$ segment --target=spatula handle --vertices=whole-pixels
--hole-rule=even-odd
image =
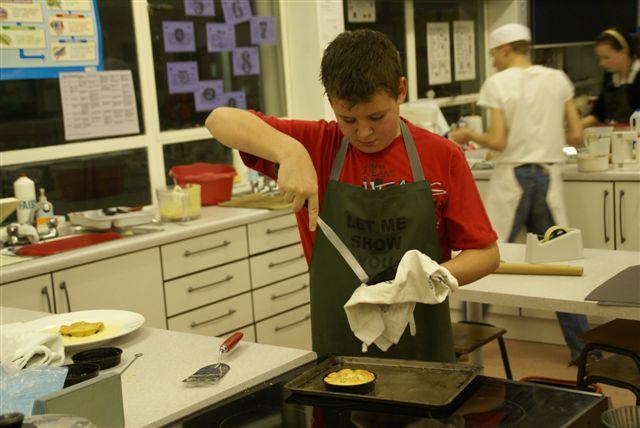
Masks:
[[[230,336],[224,341],[220,347],[220,352],[225,353],[231,351],[235,346],[242,338],[244,333],[240,332],[236,332]]]

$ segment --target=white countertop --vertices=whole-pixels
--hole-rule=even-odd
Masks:
[[[583,276],[518,275],[493,274],[460,288],[455,292],[458,298],[472,302],[495,304],[516,307],[549,310],[617,318],[640,320],[640,307],[608,306],[599,305],[595,302],[583,300],[589,293],[610,278],[629,266],[640,264],[640,252],[590,249],[584,249],[584,259],[554,263],[567,265],[582,266],[584,270]],[[516,244],[500,243],[501,259],[508,262],[524,262],[525,244]],[[640,294],[640,283],[637,290]]]
[[[316,359],[315,352],[242,341],[223,359],[231,368],[227,375],[214,384],[206,387],[185,387],[182,380],[203,366],[217,362],[217,348],[225,339],[144,327],[128,335],[114,340],[107,345],[120,347],[124,350],[121,365],[104,372],[121,371],[136,353],[143,353],[122,376],[123,397],[126,426],[131,427],[161,426],[183,418],[234,395],[246,389],[278,376]],[[0,307],[0,324],[35,319],[49,314],[4,307]],[[66,362],[71,362],[68,354]]]
[[[640,181],[640,169],[622,168],[609,167],[609,170],[600,172],[579,172],[577,169],[577,164],[565,164],[563,167],[563,177],[564,181]],[[478,170],[472,170],[473,175],[476,180],[489,180],[489,179],[493,169],[480,169]]]
[[[75,266],[148,248],[250,223],[287,214],[286,210],[276,210],[233,208],[213,206],[202,208],[201,218],[181,224],[171,223],[164,223],[158,227],[162,231],[115,240],[49,256],[32,259],[0,268],[0,284],[6,283]],[[155,228],[151,225],[143,225],[139,227]]]

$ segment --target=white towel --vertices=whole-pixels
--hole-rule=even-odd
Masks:
[[[356,337],[363,342],[363,353],[372,342],[385,352],[392,344],[397,344],[408,324],[412,335],[416,334],[416,329],[413,314],[416,303],[435,304],[443,302],[449,294],[458,288],[458,282],[449,271],[418,250],[411,250],[404,254],[399,264],[394,280],[371,285],[361,284],[354,292],[344,307],[351,329]]]
[[[55,333],[46,333],[30,329],[22,323],[13,323],[0,326],[0,362],[4,365],[14,365],[21,369],[27,367],[35,367],[47,365],[56,366],[62,365],[65,357],[64,348],[60,335]]]

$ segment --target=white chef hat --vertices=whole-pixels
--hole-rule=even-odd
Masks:
[[[521,24],[511,23],[500,27],[491,32],[489,36],[489,49],[492,49],[502,45],[518,41],[531,41],[531,33],[528,27]]]

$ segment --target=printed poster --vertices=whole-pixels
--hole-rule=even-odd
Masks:
[[[184,0],[184,7],[186,16],[215,16],[214,0]]]
[[[231,51],[236,47],[235,26],[228,24],[208,23],[206,24],[207,46],[207,52],[226,52]]]
[[[249,0],[221,0],[221,4],[225,21],[226,23],[234,25],[240,23],[249,21],[252,16],[252,13],[250,5]]]
[[[114,136],[140,133],[136,100],[131,70],[117,70],[112,71],[81,73],[60,73],[59,81],[66,141],[74,140]]]
[[[453,26],[454,48],[454,66],[455,80],[459,81],[470,80],[475,80],[476,76],[475,47],[475,42],[474,21],[454,21]]]
[[[451,83],[452,79],[451,74],[451,66],[449,24],[448,22],[430,22],[426,24],[427,32],[427,53],[428,75],[428,83],[430,86],[440,84]]]
[[[222,105],[224,88],[223,90],[223,80],[208,80],[198,82],[198,88],[196,92],[194,92],[195,106],[195,111],[210,111]]]
[[[186,93],[195,93],[198,89],[198,84],[199,80],[198,75],[198,65],[196,61],[189,61],[185,62],[167,62],[167,76],[169,91],[170,94]]]
[[[258,48],[254,47],[245,47],[241,48],[237,48],[233,49],[233,73],[235,76],[254,75],[260,74],[260,62]]]
[[[231,107],[242,109],[247,109],[246,96],[244,91],[237,91],[235,92],[227,92],[222,95],[221,105]]]
[[[250,19],[251,44],[256,45],[276,45],[276,37],[275,20],[273,16],[255,16]]]
[[[163,35],[165,52],[196,52],[194,29],[193,21],[163,21]]]
[[[376,23],[376,7],[375,0],[347,0],[347,8],[348,6],[347,17],[349,23]]]

